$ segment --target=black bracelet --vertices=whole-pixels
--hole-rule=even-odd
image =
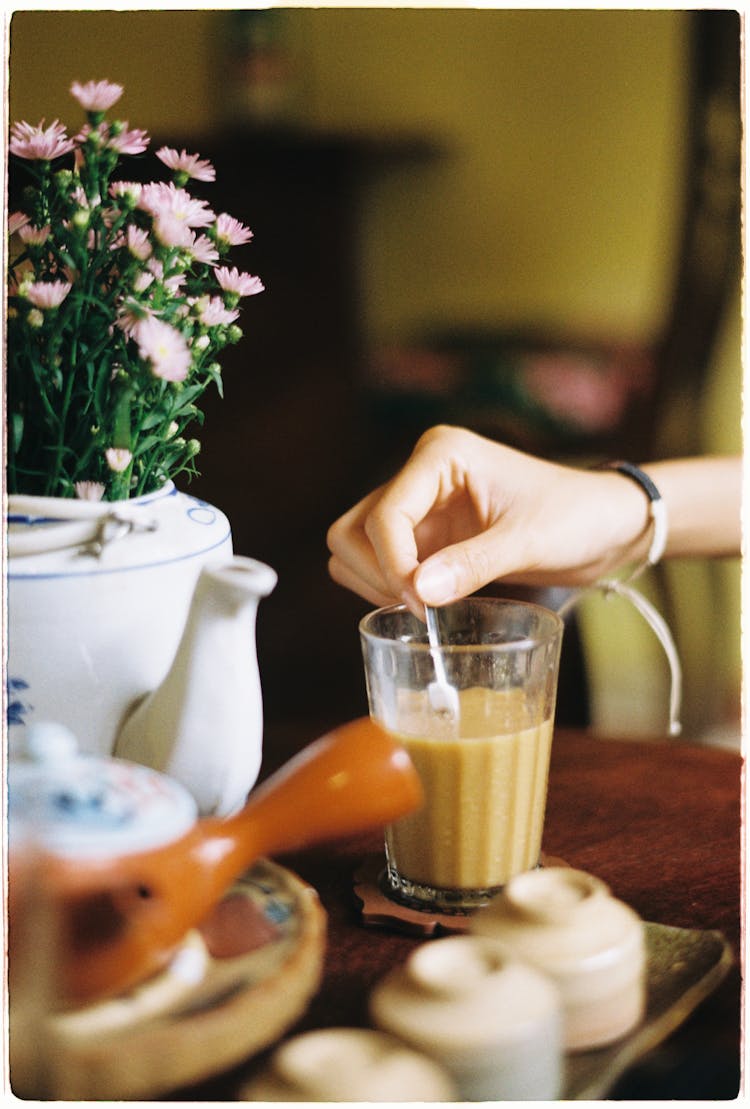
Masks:
[[[620,460],[601,463],[596,469],[619,472],[634,481],[645,493],[649,500],[649,513],[653,526],[653,535],[647,558],[647,565],[652,566],[659,562],[663,555],[666,547],[668,532],[668,525],[666,505],[656,484],[643,470],[629,462]]]

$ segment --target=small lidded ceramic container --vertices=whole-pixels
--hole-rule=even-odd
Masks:
[[[471,921],[474,934],[499,940],[519,959],[541,971],[557,984],[564,1009],[564,1048],[574,1051],[603,1046],[626,1036],[642,1019],[646,998],[645,977],[646,961],[643,923],[635,912],[627,905],[613,897],[605,883],[584,872],[561,866],[527,872],[512,879],[500,895]]]
[[[448,1074],[435,1063],[382,1032],[356,1028],[330,1028],[302,1034],[288,1041],[276,1050],[265,1070],[242,1090],[240,1095],[243,1100],[273,1102],[402,1102],[409,1101],[438,1102],[455,1100],[455,1088]]]
[[[553,984],[540,973],[508,956],[500,944],[477,936],[460,935],[429,941],[414,950],[404,965],[391,971],[376,987],[370,997],[370,1011],[375,1024],[431,1056],[452,1073],[460,1099],[474,1101],[523,1100],[553,1100],[560,1096],[562,1083],[562,1020],[558,994]]]

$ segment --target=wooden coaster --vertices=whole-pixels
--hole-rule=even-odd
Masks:
[[[384,858],[378,855],[368,857],[354,875],[354,893],[360,905],[362,922],[367,926],[380,927],[413,935],[426,937],[467,932],[470,926],[474,910],[457,913],[442,913],[436,910],[416,909],[401,903],[389,895],[384,877]],[[543,854],[541,866],[566,866],[565,861]]]

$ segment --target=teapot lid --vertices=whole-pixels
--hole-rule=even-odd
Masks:
[[[28,727],[24,749],[8,764],[8,798],[11,836],[15,825],[19,826],[47,851],[68,857],[112,856],[137,852],[158,847],[186,833],[197,819],[197,803],[185,788],[167,776],[152,769],[126,760],[88,755],[79,752],[76,737],[64,725],[52,722],[40,722]]]

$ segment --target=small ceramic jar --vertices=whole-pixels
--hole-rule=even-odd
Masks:
[[[414,1101],[435,1102],[455,1100],[455,1088],[448,1074],[433,1061],[409,1049],[397,1040],[381,1032],[352,1028],[331,1028],[306,1033],[289,1040],[276,1050],[265,1070],[240,1092],[243,1100],[277,1102],[334,1102],[338,1101],[395,1102]]]
[[[371,995],[370,1008],[374,1023],[439,1061],[453,1075],[461,1099],[474,1101],[521,1100],[552,1100],[560,1096],[562,1080],[561,1014],[558,993],[550,981],[533,969],[508,956],[498,942],[464,935],[430,941],[417,948],[403,966],[395,969],[378,984]]]
[[[605,884],[589,874],[569,868],[555,867],[527,872],[512,879],[498,897],[472,920],[473,934],[493,938],[503,943],[515,956],[549,976],[559,988],[564,1014],[564,1043],[567,1050],[581,1050],[606,1045],[626,1035],[641,1021],[645,1006],[645,976],[646,962],[643,924],[632,908],[613,897]]]

